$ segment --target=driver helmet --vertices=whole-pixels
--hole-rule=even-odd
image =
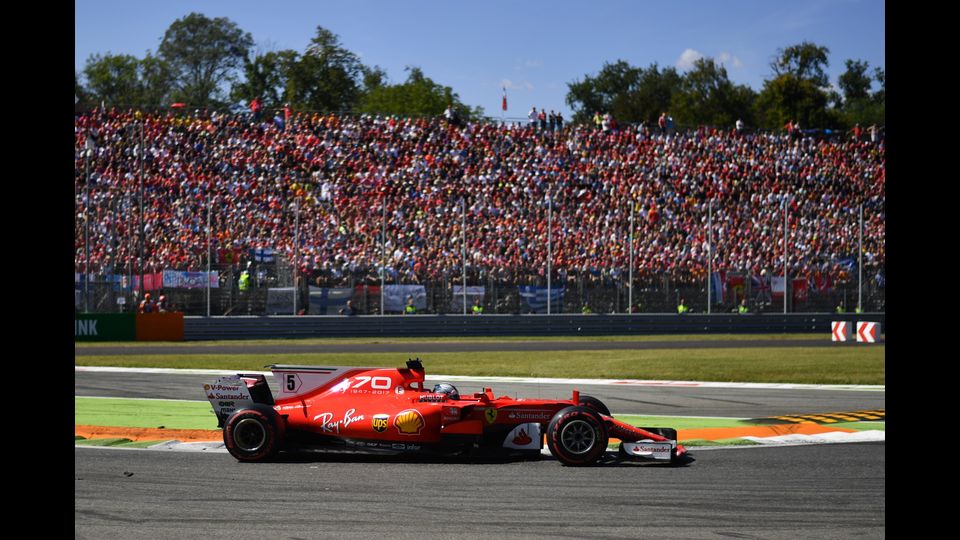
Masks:
[[[449,399],[456,400],[460,399],[459,393],[455,386],[451,384],[447,383],[437,383],[433,388],[433,393],[438,393],[447,395]]]

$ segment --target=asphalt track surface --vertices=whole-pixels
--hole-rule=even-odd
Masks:
[[[503,382],[458,381],[454,383],[463,395],[481,390],[484,386],[492,388],[496,396],[505,395],[516,398],[569,398],[575,388],[604,402],[613,413],[683,416],[714,416],[747,418],[797,414],[807,414],[882,409],[885,405],[885,392],[817,389],[775,389],[596,385],[543,384]],[[175,399],[205,401],[202,384],[216,381],[216,375],[94,372],[75,372],[75,396]],[[267,381],[276,396],[279,389],[272,376]],[[427,373],[427,382],[431,384],[443,380]]]
[[[444,538],[605,538],[710,539],[883,538],[885,534],[885,444],[878,443],[699,451],[695,464],[671,469],[662,465],[606,464],[588,468],[566,468],[548,456],[539,461],[472,464],[454,461],[417,461],[374,456],[301,455],[273,463],[241,464],[226,454],[183,453],[143,450],[75,448],[75,538],[106,539],[203,538],[207,540],[249,538],[380,538],[403,539]]]
[[[588,468],[566,468],[549,456],[541,460],[476,464],[453,460],[416,460],[375,456],[315,454],[285,455],[275,463],[241,464],[227,454],[75,447],[75,538],[193,538],[218,539],[259,538],[607,538],[710,539],[885,538],[885,442],[766,448],[700,449],[692,452],[697,461],[687,467],[608,463]],[[751,417],[885,408],[885,391],[669,387],[577,385],[581,392],[603,399],[613,413]],[[202,385],[210,375],[75,372],[75,395],[203,400]],[[488,386],[512,397],[569,397],[572,385],[488,382],[456,382],[462,393]],[[150,354],[139,348],[131,354]]]
[[[198,354],[291,354],[322,353],[399,353],[404,354],[442,352],[554,351],[579,350],[640,350],[663,349],[807,347],[850,347],[849,343],[837,343],[825,339],[821,340],[743,340],[653,341],[558,341],[452,342],[370,343],[343,344],[296,344],[282,343],[258,345],[173,346],[97,346],[75,347],[75,356],[110,355],[175,355]]]

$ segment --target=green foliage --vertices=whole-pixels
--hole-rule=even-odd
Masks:
[[[770,64],[775,77],[764,82],[764,87],[756,101],[756,113],[760,127],[771,129],[780,129],[789,121],[800,124],[802,128],[844,127],[844,118],[842,110],[828,107],[829,103],[839,101],[839,96],[828,90],[829,81],[825,69],[829,65],[828,60],[829,49],[809,42],[802,43],[778,50],[778,55]]]
[[[291,50],[284,50],[277,52],[270,52],[256,56],[252,59],[246,58],[243,65],[244,80],[234,85],[231,92],[231,98],[234,102],[249,103],[255,98],[260,97],[264,108],[271,108],[280,106],[287,101],[287,87],[291,71],[299,58],[299,54]]]
[[[171,90],[171,78],[169,66],[163,60],[148,54],[142,61],[130,55],[92,55],[87,61],[84,70],[88,85],[86,89],[82,88],[77,80],[77,96],[92,104],[104,103],[109,106],[132,107],[157,107],[165,104]]]
[[[451,87],[443,86],[426,77],[420,67],[407,67],[408,77],[404,84],[375,86],[362,99],[359,109],[361,113],[413,116],[441,116],[448,105],[452,104],[460,118],[474,118],[476,113],[461,103],[458,94],[454,93]]]
[[[802,43],[777,50],[777,57],[769,64],[776,78],[785,75],[789,75],[796,79],[810,82],[819,88],[827,87],[829,83],[825,69],[829,64],[828,59],[829,49],[809,42]]]
[[[166,31],[158,50],[159,56],[169,64],[174,82],[173,98],[185,102],[192,107],[206,107],[223,105],[225,100],[223,84],[235,81],[235,74],[242,66],[253,43],[252,37],[227,18],[210,19],[200,13],[192,13],[172,23]]]
[[[148,53],[146,57],[140,61],[141,101],[147,107],[158,107],[167,105],[170,101],[170,96],[174,89],[174,79],[172,70],[169,64],[162,59]]]
[[[844,126],[848,128],[858,123],[865,127],[874,124],[882,126],[885,122],[885,74],[882,68],[875,68],[872,77],[869,73],[869,63],[865,61],[846,60],[847,70],[839,77],[838,82],[843,94],[842,111]],[[875,92],[870,92],[874,79],[881,87]]]
[[[296,108],[324,112],[340,112],[354,109],[361,96],[361,84],[364,73],[364,67],[357,56],[340,45],[338,36],[318,25],[316,35],[311,41],[306,51],[297,61],[290,64],[287,79],[285,98]]]
[[[674,93],[671,109],[678,123],[684,125],[708,125],[725,128],[733,127],[737,119],[741,119],[748,125],[754,125],[753,106],[757,94],[747,86],[735,85],[728,79],[726,69],[712,59],[703,58],[696,61],[693,68],[683,76],[679,92]]]
[[[871,83],[871,77],[866,73],[869,66],[868,62],[862,61],[847,60],[845,64],[847,69],[844,73],[839,76],[838,83],[843,95],[845,101],[857,100],[867,98],[869,94]]]
[[[75,96],[77,100],[76,104],[82,107],[89,106],[92,102],[92,97],[85,87],[80,83],[80,74],[75,71]]]
[[[838,116],[827,109],[828,95],[811,81],[799,79],[788,73],[764,82],[764,87],[757,99],[757,116],[760,127],[771,129],[780,129],[789,121],[800,124],[802,128],[821,127],[836,125]]]
[[[102,101],[109,105],[135,105],[140,104],[140,86],[138,73],[139,61],[132,55],[112,55],[108,53],[105,57],[98,54],[90,56],[84,68],[84,74],[88,82],[88,87],[95,102]]]
[[[662,112],[668,110],[674,95],[680,90],[681,77],[674,68],[666,68],[661,71],[656,63],[645,69],[634,67],[621,59],[612,64],[606,62],[596,77],[586,76],[582,82],[578,81],[568,84],[567,104],[574,110],[573,123],[589,122],[595,112],[610,112],[619,122],[654,122]]]

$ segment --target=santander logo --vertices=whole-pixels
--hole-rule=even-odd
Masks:
[[[533,441],[526,432],[525,430],[521,429],[519,433],[512,441],[513,444],[520,446],[528,445]]]

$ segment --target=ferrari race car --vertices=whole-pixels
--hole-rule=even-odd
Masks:
[[[603,402],[574,390],[570,400],[516,399],[505,396],[496,397],[490,389],[462,396],[452,384],[441,383],[428,390],[425,386],[425,371],[419,359],[407,361],[407,368],[372,368],[269,365],[280,389],[275,400],[264,375],[239,374],[223,377],[203,387],[222,428],[225,447],[238,460],[248,462],[268,460],[281,450],[343,450],[386,453],[422,453],[446,455],[540,457],[545,438],[550,453],[566,466],[592,465],[605,456],[610,438],[620,439],[618,459],[680,464],[692,461],[682,445],[677,444],[675,430],[667,428],[639,428],[614,419]]]

